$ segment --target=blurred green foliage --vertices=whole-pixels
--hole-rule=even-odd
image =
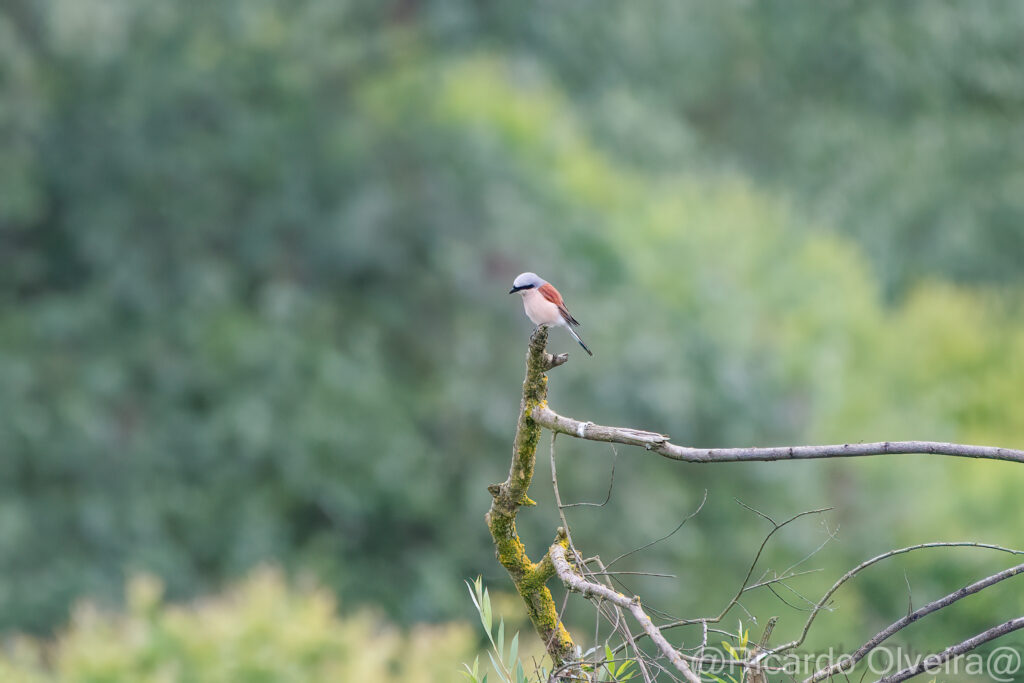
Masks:
[[[76,608],[70,623],[52,644],[21,637],[0,657],[0,678],[9,683],[166,683],[200,681],[211,683],[378,681],[382,683],[423,683],[452,680],[452,662],[469,653],[472,643],[468,627],[420,625],[405,633],[365,613],[339,619],[332,594],[316,586],[288,587],[280,572],[264,568],[254,572],[223,596],[184,606],[172,606],[162,602],[160,582],[152,577],[136,576],[128,585],[125,614],[110,614],[86,602]]]
[[[484,572],[493,587],[503,580],[481,518],[489,499],[484,487],[506,473],[529,325],[507,287],[517,272],[534,269],[561,288],[595,352],[552,372],[551,405],[575,418],[668,431],[680,444],[729,445],[919,438],[1024,446],[1024,328],[1021,293],[1024,256],[1020,41],[1024,10],[1010,3],[835,3],[662,2],[618,5],[382,2],[9,0],[0,7],[0,579],[0,628],[45,631],[60,622],[78,595],[116,603],[126,572],[160,575],[175,600],[214,589],[267,559],[314,572],[349,605],[377,604],[402,621],[468,616],[461,578]],[[764,530],[732,497],[779,516],[829,504],[842,540],[814,560],[827,570],[803,586],[810,595],[865,556],[903,543],[971,538],[1018,546],[1019,467],[923,457],[697,468],[623,452],[610,505],[573,516],[576,543],[610,557],[668,531],[710,490],[709,506],[677,537],[624,567],[672,571],[682,582],[630,581],[656,605],[685,614],[717,611],[737,585]],[[911,558],[852,587],[823,638],[840,638],[895,617],[905,603],[904,569],[918,592],[937,594],[995,564],[963,551],[937,561]],[[607,488],[607,450],[561,440],[563,496],[599,499]],[[519,524],[534,555],[549,542],[557,520],[543,484]],[[784,568],[821,544],[827,532],[810,524],[782,537],[766,562]],[[958,623],[987,627],[1007,603],[977,601]],[[750,599],[754,614],[780,610],[770,594]],[[798,613],[779,622],[780,639],[802,621]],[[571,351],[571,340],[555,333],[552,346]]]

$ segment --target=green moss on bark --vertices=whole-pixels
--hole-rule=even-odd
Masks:
[[[545,644],[555,666],[560,666],[571,659],[575,646],[570,635],[559,620],[556,606],[546,583],[555,572],[547,555],[538,563],[532,563],[516,530],[515,521],[519,506],[535,504],[527,495],[533,476],[541,428],[530,416],[533,409],[546,401],[547,381],[546,372],[552,362],[545,350],[548,334],[546,328],[540,328],[532,335],[526,361],[526,374],[509,475],[504,483],[490,487],[493,498],[486,520],[495,545],[497,558],[507,570],[523,600],[535,629]]]

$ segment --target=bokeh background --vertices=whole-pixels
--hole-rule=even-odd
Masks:
[[[551,373],[551,406],[577,418],[669,432],[679,444],[726,446],[921,438],[1024,448],[1024,5],[1012,2],[755,2],[541,3],[285,0],[3,0],[0,4],[0,623],[4,680],[445,681],[483,645],[463,580],[482,573],[509,625],[528,630],[483,524],[488,485],[506,475],[530,324],[507,289],[517,272],[533,269],[560,287],[594,351]],[[976,540],[1022,548],[1020,466],[911,455],[855,461],[693,466],[621,449],[609,505],[571,510],[578,545],[608,558],[668,532],[709,492],[704,511],[675,536],[621,565],[678,576],[625,582],[670,614],[715,613],[735,590],[767,526],[733,498],[781,518],[812,507],[836,507],[779,535],[761,566],[782,571],[839,531],[795,588],[815,598],[846,568],[891,547],[927,541]],[[821,619],[813,646],[852,646],[907,612],[908,586],[915,606],[1016,562],[988,551],[921,552],[864,573]],[[1021,613],[1020,587],[1010,583],[906,634],[917,650],[935,650]],[[563,493],[569,500],[603,500],[614,455],[608,447],[565,439],[558,442]],[[529,551],[538,557],[555,527],[543,440],[533,507],[519,517]],[[743,603],[754,616],[780,615],[777,638],[792,636],[807,616],[766,592]],[[577,604],[566,618],[592,629],[590,611]],[[554,350],[578,351],[566,334],[554,332]]]

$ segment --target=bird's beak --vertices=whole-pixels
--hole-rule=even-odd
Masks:
[[[514,288],[510,289],[509,294],[515,293],[521,289],[523,288],[519,287],[512,287]]]

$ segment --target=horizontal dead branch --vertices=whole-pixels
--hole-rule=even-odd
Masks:
[[[928,454],[1009,461],[1024,463],[1024,451],[1006,448],[927,441],[896,441],[838,444],[832,445],[701,449],[671,444],[667,435],[629,428],[613,427],[584,422],[557,414],[545,404],[538,404],[530,415],[536,423],[552,431],[588,440],[639,446],[670,459],[696,463],[791,460],[868,456],[891,454]]]

